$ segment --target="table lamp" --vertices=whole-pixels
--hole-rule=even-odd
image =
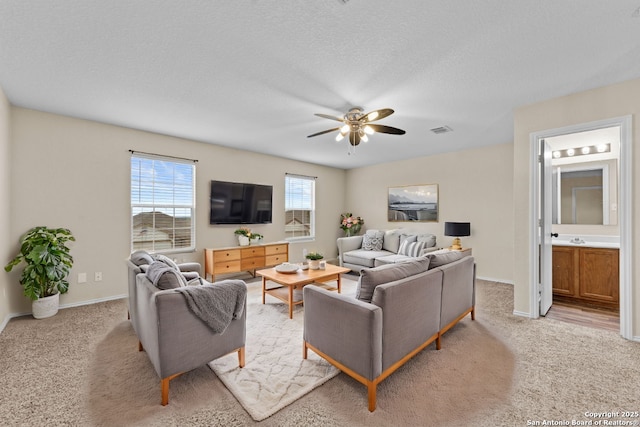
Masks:
[[[445,236],[455,237],[451,246],[449,249],[454,250],[462,250],[461,242],[459,237],[466,236],[470,236],[470,222],[445,222],[445,228],[444,232]]]

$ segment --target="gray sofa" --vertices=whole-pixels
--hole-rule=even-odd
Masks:
[[[319,287],[309,286],[304,288],[304,359],[310,349],[353,378],[368,387],[368,409],[373,412],[376,407],[376,389],[378,384],[411,358],[435,340],[437,350],[441,348],[441,336],[468,314],[475,319],[475,265],[473,257],[447,251],[400,264],[386,265],[362,271],[356,297],[329,292]]]
[[[367,230],[365,234],[361,236],[342,237],[337,239],[339,265],[355,271],[359,271],[365,268],[371,268],[383,265],[406,262],[436,250],[436,237],[432,234],[422,234],[400,229],[391,230]]]
[[[190,309],[186,298],[182,293],[187,282],[202,289],[214,286],[221,288],[224,281],[211,284],[188,273],[189,281],[178,278],[179,272],[167,272],[158,280],[148,275],[152,270],[151,265],[157,264],[157,259],[149,265],[143,263],[138,256],[132,256],[127,262],[129,270],[129,312],[132,325],[139,340],[138,350],[146,352],[156,372],[161,379],[161,405],[168,405],[169,381],[183,373],[204,365],[213,360],[234,352],[238,352],[239,366],[243,367],[245,363],[246,315],[246,286],[243,281],[244,296],[236,301],[238,316],[230,321],[222,333],[217,333]],[[199,271],[199,265],[192,263],[182,267]],[[198,286],[201,282],[206,286]]]

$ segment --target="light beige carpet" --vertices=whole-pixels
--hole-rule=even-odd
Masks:
[[[624,340],[614,333],[547,319],[533,320],[513,316],[513,286],[494,282],[478,281],[476,322],[467,317],[444,335],[440,352],[429,346],[379,385],[376,412],[367,411],[367,389],[344,374],[340,374],[264,420],[257,423],[244,409],[207,365],[182,375],[171,382],[169,406],[161,407],[159,380],[145,353],[137,351],[137,341],[127,317],[126,301],[122,300],[66,309],[49,319],[37,320],[27,316],[11,320],[0,336],[0,426],[245,426],[258,425],[262,427],[315,426],[329,427],[340,426],[526,426],[528,422],[549,420],[586,421],[585,411],[637,410],[640,399],[640,344]],[[259,292],[259,284],[251,283],[252,292]]]
[[[286,306],[267,296],[267,304],[263,305],[259,293],[253,292],[248,295],[247,313],[246,364],[244,368],[239,368],[237,356],[235,353],[213,361],[209,365],[220,379],[255,421],[260,421],[272,415],[337,375],[340,371],[311,351],[306,360],[302,358],[303,315],[302,306],[296,306],[293,319],[288,319],[288,310]]]

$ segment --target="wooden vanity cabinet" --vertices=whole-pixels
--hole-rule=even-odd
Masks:
[[[567,301],[572,301],[611,308],[619,309],[619,249],[581,247],[553,246],[553,294],[558,300]]]

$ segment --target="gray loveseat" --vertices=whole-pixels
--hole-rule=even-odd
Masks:
[[[368,409],[373,412],[376,407],[376,389],[378,384],[411,358],[435,340],[436,348],[440,349],[442,335],[468,314],[475,319],[475,266],[473,257],[448,251],[400,264],[382,266],[362,271],[356,298],[327,291],[319,287],[309,286],[304,288],[304,359],[310,349],[353,378],[368,387]]]
[[[157,259],[146,258],[144,254],[134,253],[127,261],[129,272],[129,312],[132,325],[139,340],[138,350],[146,352],[156,372],[161,379],[161,405],[168,405],[169,381],[183,373],[204,365],[213,360],[234,352],[238,352],[239,366],[243,367],[245,362],[246,318],[246,286],[243,281],[244,291],[242,298],[232,302],[229,312],[235,310],[239,313],[237,318],[232,318],[222,333],[216,332],[190,309],[186,297],[182,293],[187,282],[202,289],[213,286],[221,287],[225,281],[212,284],[198,278],[199,264],[195,263],[180,266],[185,269],[195,270],[196,274],[187,274],[184,280],[177,275],[184,276],[186,272],[175,271],[167,271],[155,277],[146,275],[154,270],[150,267],[158,263]]]
[[[337,239],[339,265],[355,271],[359,271],[365,268],[371,268],[383,265],[406,262],[436,250],[436,237],[432,234],[420,234],[401,229],[391,230],[367,230],[365,234],[361,236],[342,237]]]

